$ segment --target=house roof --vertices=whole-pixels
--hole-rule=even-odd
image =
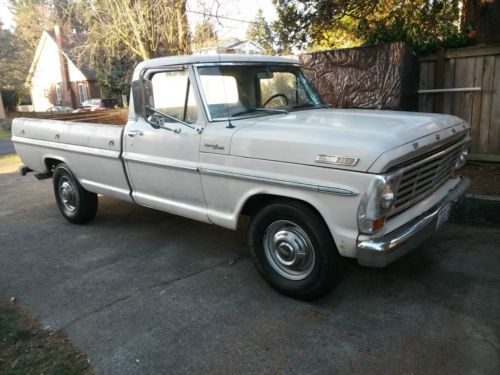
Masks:
[[[85,76],[88,80],[92,80],[96,79],[96,72],[92,69],[85,63],[77,63],[78,61],[73,58],[75,53],[75,48],[81,45],[84,41],[84,37],[82,35],[74,33],[76,34],[64,34],[62,35],[64,47],[63,52],[75,65]],[[46,31],[55,42],[56,40],[55,31]]]
[[[88,80],[96,80],[96,75],[95,71],[90,68],[87,64],[79,64],[71,57],[74,53],[74,48],[77,47],[82,40],[83,39],[75,34],[70,36],[66,35],[64,40],[65,48],[63,48],[63,55],[76,66],[87,79]],[[27,86],[30,84],[37,64],[44,47],[47,38],[51,38],[53,42],[57,44],[55,34],[53,31],[44,30],[34,56],[26,82]]]

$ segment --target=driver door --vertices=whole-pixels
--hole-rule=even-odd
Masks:
[[[200,132],[196,129],[203,129],[205,124],[195,97],[188,70],[184,68],[178,68],[162,71],[155,71],[145,77],[151,81],[155,109],[189,124],[191,128],[165,116],[163,125],[175,132],[162,128],[155,128],[139,115],[136,122],[126,126],[124,137],[124,152],[123,156],[132,189],[132,197],[139,204],[202,221],[208,221],[200,174],[198,169],[199,159]]]

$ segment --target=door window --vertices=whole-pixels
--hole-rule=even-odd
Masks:
[[[186,71],[169,71],[154,74],[151,80],[153,89],[153,97],[155,109],[187,123],[196,123],[198,116],[198,112],[193,91]],[[168,122],[175,122],[174,120],[164,119]]]

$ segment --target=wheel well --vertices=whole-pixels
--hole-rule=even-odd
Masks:
[[[307,206],[317,214],[322,221],[326,223],[320,212],[312,205],[305,201],[298,199],[283,196],[267,194],[258,194],[249,198],[245,203],[241,211],[239,221],[241,221],[241,216],[247,216],[251,217],[262,208],[272,203],[279,202],[299,202]]]
[[[62,163],[62,161],[57,159],[51,158],[46,158],[44,161],[46,167],[49,172],[53,172],[53,171],[58,164]]]

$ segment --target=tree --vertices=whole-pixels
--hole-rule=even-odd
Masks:
[[[203,47],[216,44],[217,40],[217,35],[213,24],[210,19],[206,18],[201,22],[196,25],[192,43],[194,48],[199,49]]]
[[[496,43],[500,41],[500,1],[484,0],[464,0],[462,10],[462,24],[464,28],[469,31],[469,37],[477,43]]]
[[[266,54],[270,55],[274,54],[274,37],[270,26],[265,19],[262,9],[259,8],[257,12],[256,17],[254,23],[250,24],[247,30],[247,39],[251,40],[255,42],[265,49]]]
[[[279,19],[275,25],[279,41],[287,47],[293,47],[301,49],[317,46],[335,48],[339,43],[348,46],[381,42],[403,41],[410,45],[417,53],[426,53],[444,47],[455,47],[467,43],[466,34],[460,26],[460,14],[461,0],[348,0],[308,0],[304,1],[290,0],[273,0],[276,6]],[[345,40],[339,42],[338,37]]]
[[[29,69],[26,63],[27,59],[25,55],[25,50],[18,48],[20,43],[15,34],[8,30],[3,29],[3,25],[0,20],[0,89],[5,107],[13,109],[18,103],[18,98],[25,94],[25,89],[24,85]]]
[[[93,0],[81,0],[76,3],[76,13],[82,24],[84,38],[74,50],[72,55],[81,63],[86,63],[97,72],[98,81],[109,90],[118,90],[124,93],[129,89],[130,80],[133,69],[137,62],[164,55],[188,54],[190,50],[188,25],[185,11],[186,7],[186,0]]]

